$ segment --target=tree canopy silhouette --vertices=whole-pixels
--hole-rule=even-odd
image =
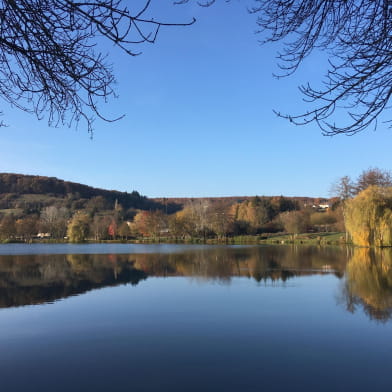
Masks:
[[[122,0],[100,0],[82,1],[60,0],[1,0],[0,5],[0,96],[12,105],[27,112],[35,113],[40,119],[48,115],[48,125],[68,124],[69,126],[83,119],[87,122],[88,131],[92,132],[92,122],[96,116],[111,121],[103,116],[97,106],[100,99],[104,101],[115,94],[113,89],[114,77],[106,56],[97,49],[97,40],[102,37],[132,57],[140,53],[134,47],[143,43],[154,43],[162,26],[191,25],[194,20],[184,24],[167,23],[146,16],[152,0],[145,0],[141,9],[130,11]]]
[[[98,102],[116,94],[113,89],[114,77],[106,56],[97,49],[97,39],[102,37],[131,56],[139,54],[135,47],[141,43],[154,43],[162,26],[191,25],[195,20],[184,23],[165,22],[148,16],[151,0],[141,0],[142,9],[129,11],[124,0],[99,0],[83,1],[59,0],[0,0],[0,95],[11,104],[25,111],[35,113],[39,119],[48,115],[49,125],[78,123],[80,119],[85,119],[90,133],[94,117],[104,118],[98,108]],[[278,56],[283,76],[292,74],[314,50],[325,50],[329,55],[329,67],[320,88],[307,84],[299,87],[311,107],[306,113],[295,115],[278,114],[297,124],[317,123],[325,135],[345,134],[352,135],[372,125],[377,126],[377,120],[387,107],[392,92],[390,67],[392,56],[391,40],[392,28],[392,3],[388,0],[254,0],[254,5],[249,11],[257,16],[258,33],[263,33],[263,42],[284,41],[284,49]],[[342,111],[350,116],[347,124],[336,123]],[[201,6],[211,6],[216,0],[198,1]],[[184,4],[193,0],[173,0],[173,4]]]
[[[267,33],[262,42],[284,41],[284,50],[278,54],[282,76],[289,75],[296,71],[305,58],[311,54],[315,49],[328,51],[329,65],[321,89],[308,84],[299,87],[311,107],[306,113],[295,115],[277,114],[288,119],[295,124],[307,124],[315,121],[326,136],[340,134],[353,135],[372,125],[377,126],[377,119],[387,107],[392,91],[392,74],[391,70],[392,50],[391,44],[392,24],[392,1],[385,0],[254,0],[254,5],[249,11],[257,16],[258,33]],[[350,119],[346,125],[336,125],[341,111],[348,114]],[[217,0],[207,0],[198,3],[203,6],[211,6]],[[192,0],[179,0],[178,3],[186,3]]]

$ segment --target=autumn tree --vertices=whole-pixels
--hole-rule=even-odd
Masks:
[[[210,207],[209,216],[210,214],[210,226],[212,231],[216,234],[218,238],[224,238],[233,231],[233,216],[229,212],[227,205],[226,205],[221,202]]]
[[[147,216],[146,224],[147,230],[147,231],[151,237],[152,236],[156,238],[159,238],[162,234],[168,228],[167,215],[162,212],[163,211],[157,210],[157,211],[149,212]]]
[[[285,231],[291,234],[293,238],[298,234],[306,231],[308,224],[309,218],[307,213],[303,211],[291,211],[282,213],[279,217],[284,227]]]
[[[40,228],[42,231],[49,232],[53,238],[62,238],[66,235],[67,225],[67,221],[70,215],[69,210],[65,207],[48,206],[41,210],[40,219]]]
[[[148,212],[146,211],[139,211],[134,217],[133,221],[131,222],[130,227],[132,234],[137,237],[138,236],[147,236],[148,234],[147,221]]]
[[[251,233],[250,223],[246,220],[243,219],[243,215],[242,214],[243,212],[241,207],[242,203],[234,203],[230,208],[230,213],[233,217],[234,223],[234,232],[236,235],[240,235],[247,234]]]
[[[31,241],[31,240],[37,233],[38,221],[38,217],[34,215],[30,215],[23,218],[18,219],[16,222],[16,232],[19,237],[26,241]]]
[[[16,234],[15,217],[11,214],[8,214],[4,215],[0,222],[0,238],[3,239],[9,239],[13,238]]]
[[[392,187],[392,181],[391,172],[377,168],[370,168],[363,171],[359,176],[356,182],[352,180],[349,176],[344,176],[332,184],[330,193],[335,196],[339,197],[343,216],[344,224],[346,227],[346,206],[348,201],[356,195],[371,186],[386,187]],[[348,241],[348,233],[346,230],[346,241]]]
[[[243,202],[234,204],[231,208],[231,212],[234,217],[236,227],[236,231],[240,231],[240,234],[246,233],[255,232],[254,225],[254,220],[255,222],[254,216],[253,209],[250,208],[250,204],[247,200]]]
[[[131,236],[131,231],[128,223],[124,221],[125,222],[122,222],[118,229],[118,235],[123,239],[128,240],[128,237]]]
[[[327,211],[328,212],[315,212],[311,214],[310,213],[309,221],[310,225],[315,226],[322,227],[326,233],[329,231],[330,226],[337,222],[337,220],[335,216],[336,215],[331,212]]]
[[[159,237],[163,231],[167,229],[168,225],[167,217],[162,211],[158,210],[156,211],[141,211],[136,214],[133,221],[130,225],[131,232],[136,235]]]
[[[178,223],[181,223],[188,234],[193,237],[201,237],[206,238],[211,230],[211,204],[208,200],[200,199],[192,199],[187,202],[182,211],[179,211],[176,215]]]
[[[358,177],[356,181],[354,181],[347,175],[342,177],[337,180],[331,185],[330,194],[337,197],[343,202],[353,197],[362,191],[366,189],[371,186],[386,187],[392,187],[392,175],[390,171],[380,169],[375,167],[373,168],[369,168],[363,171]]]
[[[107,229],[108,234],[113,241],[116,237],[118,228],[118,224],[116,219],[112,218],[109,225]]]
[[[276,214],[276,208],[274,206],[268,198],[255,196],[254,198],[236,204],[232,207],[231,211],[235,220],[235,223],[237,230],[246,232],[249,234],[255,234],[261,230],[262,226],[273,219]]]
[[[96,214],[90,223],[90,231],[94,238],[94,239],[99,241],[108,238],[108,228],[112,221],[112,216],[108,215],[104,215]]]
[[[355,197],[347,202],[346,219],[346,228],[353,240],[354,244],[367,247],[372,246],[392,246],[392,187],[385,188],[374,186],[370,186]]]
[[[90,220],[87,214],[80,212],[74,213],[74,215],[68,225],[67,230],[67,235],[70,242],[76,242],[74,243],[84,242],[87,238],[89,231]]]
[[[86,122],[88,131],[92,132],[92,123],[95,117],[111,121],[103,116],[98,108],[98,101],[106,102],[108,98],[115,96],[114,87],[114,76],[106,55],[98,50],[97,41],[102,39],[130,56],[136,56],[141,52],[136,48],[144,43],[154,43],[161,28],[168,26],[181,25],[161,21],[158,17],[148,16],[151,0],[140,3],[140,9],[134,3],[131,11],[127,6],[127,2],[120,0],[96,0],[88,1],[54,0],[16,1],[2,0],[0,4],[0,16],[2,31],[0,38],[0,96],[12,105],[29,113],[34,113],[40,119],[46,116],[50,125],[66,124],[70,126],[82,119]]]
[[[109,202],[102,196],[95,196],[88,200],[86,204],[85,209],[90,212],[91,215],[93,215],[99,211],[109,210],[111,207]]]
[[[175,214],[168,217],[168,221],[169,229],[171,235],[176,238],[180,238],[184,239],[186,237],[190,237],[194,234],[195,230],[194,224],[192,222],[189,214],[187,214],[187,211],[181,210]]]

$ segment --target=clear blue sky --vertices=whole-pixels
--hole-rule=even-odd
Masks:
[[[172,7],[169,0],[155,0],[156,12],[169,20],[185,21],[196,15],[197,23],[191,27],[162,29],[156,44],[143,47],[143,55],[132,59],[108,47],[118,83],[117,90],[120,97],[101,107],[103,113],[117,115],[126,113],[126,117],[118,122],[111,124],[96,120],[93,141],[82,126],[77,130],[64,127],[49,128],[45,120],[39,121],[34,117],[2,104],[3,118],[10,126],[0,129],[0,171],[53,176],[98,187],[123,191],[135,190],[150,197],[189,197],[247,195],[328,196],[331,182],[344,175],[358,176],[362,170],[372,167],[392,169],[390,148],[392,136],[386,125],[380,124],[377,131],[369,130],[355,136],[324,137],[316,126],[297,127],[275,116],[273,109],[293,113],[301,112],[305,107],[296,86],[308,80],[317,84],[322,77],[325,63],[320,55],[313,55],[294,76],[279,80],[274,79],[272,75],[277,69],[275,55],[280,45],[259,45],[255,33],[255,17],[248,14],[242,1],[222,2],[207,9],[191,5]]]

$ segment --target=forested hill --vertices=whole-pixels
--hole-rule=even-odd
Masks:
[[[30,204],[32,208],[34,204],[41,208],[47,205],[53,204],[54,199],[57,199],[57,204],[62,199],[72,200],[79,204],[84,204],[93,199],[99,198],[106,204],[114,205],[116,203],[120,204],[124,209],[134,208],[135,209],[150,210],[163,209],[163,205],[146,197],[141,195],[136,190],[131,193],[100,189],[77,183],[65,181],[54,177],[49,177],[7,173],[0,173],[0,209],[15,208],[15,203],[20,205],[23,200],[24,208]]]

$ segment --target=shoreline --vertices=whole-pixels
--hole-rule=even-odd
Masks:
[[[216,244],[227,245],[291,245],[336,246],[348,246],[353,244],[345,242],[345,233],[338,232],[332,233],[308,233],[298,234],[294,236],[289,234],[257,235],[253,236],[249,235],[219,238],[181,238],[159,237],[152,238],[150,237],[141,238],[95,241],[97,240],[87,240],[81,243],[94,244],[117,244],[158,244],[162,243],[167,244],[191,244],[218,245]],[[33,239],[29,241],[21,241],[13,240],[0,242],[0,244],[20,243],[23,244],[66,244],[72,242],[66,241],[48,239],[44,240],[40,239]]]

